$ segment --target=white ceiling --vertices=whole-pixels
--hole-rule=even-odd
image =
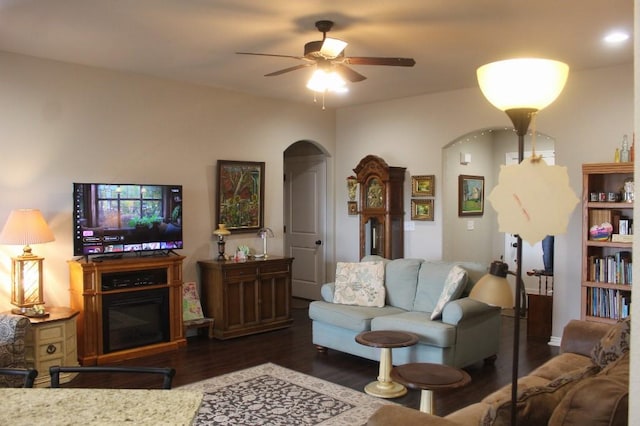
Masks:
[[[561,60],[569,64],[574,71],[634,62],[632,41],[613,49],[604,45],[602,38],[607,31],[616,28],[633,31],[633,0],[627,0],[295,0],[0,0],[0,50],[69,62],[193,82],[263,96],[311,104],[314,95],[304,86],[311,72],[309,68],[273,77],[263,77],[267,73],[299,64],[296,59],[235,55],[239,51],[302,56],[304,43],[322,38],[314,25],[316,20],[329,19],[336,23],[330,35],[348,42],[347,56],[414,57],[416,67],[351,66],[369,78],[362,82],[349,84],[349,94],[329,95],[326,100],[329,108],[476,86],[475,69],[485,63],[517,56],[535,56]]]

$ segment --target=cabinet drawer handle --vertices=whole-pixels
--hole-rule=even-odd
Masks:
[[[53,354],[55,353],[57,349],[55,345],[51,344],[49,344],[46,350],[47,354]]]

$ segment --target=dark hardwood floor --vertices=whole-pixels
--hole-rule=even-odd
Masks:
[[[177,370],[173,383],[175,387],[245,368],[269,362],[357,390],[362,391],[365,385],[376,378],[379,363],[332,350],[325,354],[318,353],[311,342],[311,323],[307,314],[307,301],[295,300],[293,312],[294,324],[290,328],[223,341],[214,339],[210,340],[203,335],[188,338],[188,345],[177,351],[122,362],[117,365],[171,366]],[[472,378],[471,384],[457,390],[438,392],[435,396],[436,414],[444,415],[477,401],[484,396],[510,382],[512,369],[511,359],[514,317],[503,316],[501,347],[495,365],[485,365],[481,362],[465,368]],[[549,346],[546,339],[526,338],[526,319],[520,320],[521,334],[519,376],[524,375],[558,353],[558,348]],[[118,376],[99,376],[87,374],[79,377],[62,387],[160,387],[158,378]],[[407,395],[392,401],[417,409],[419,405],[419,391],[410,390]]]

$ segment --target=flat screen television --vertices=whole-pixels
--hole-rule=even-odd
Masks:
[[[73,183],[73,196],[74,210],[73,215],[74,255],[79,256],[101,255],[106,257],[135,252],[170,252],[175,249],[183,249],[182,216],[182,185],[89,183]]]

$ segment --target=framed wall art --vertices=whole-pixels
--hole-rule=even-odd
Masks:
[[[222,223],[232,232],[250,232],[259,230],[263,227],[264,215],[264,182],[265,162],[232,161],[218,160],[217,167],[217,180],[216,213],[217,223]]]
[[[435,175],[417,175],[412,177],[412,197],[433,197],[435,189],[434,187],[435,183]]]
[[[484,177],[482,176],[459,175],[458,214],[460,216],[479,216],[483,215],[484,209]]]
[[[434,220],[434,199],[411,199],[411,220],[432,221]]]

